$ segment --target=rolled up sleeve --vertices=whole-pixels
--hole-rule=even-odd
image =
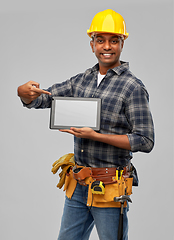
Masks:
[[[49,104],[45,104],[43,100],[43,98],[44,100],[43,95],[40,96],[36,99],[31,102],[30,104],[26,104],[21,100],[23,104],[23,106],[29,108],[27,109],[36,108],[36,109],[39,108],[45,108],[50,106],[50,102],[52,101],[49,101]],[[47,101],[48,103],[48,99],[49,99],[47,96]]]
[[[151,112],[149,106],[149,96],[144,86],[137,86],[132,93],[129,98],[127,102],[126,111],[126,115],[128,120],[131,127],[131,132],[127,134],[131,147],[131,151],[133,152],[137,152],[137,151],[149,153],[153,148],[154,144],[154,126],[152,117]]]

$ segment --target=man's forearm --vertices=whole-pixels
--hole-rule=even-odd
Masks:
[[[90,139],[92,140],[101,142],[112,145],[116,147],[128,150],[131,150],[131,147],[127,135],[120,135],[102,134],[97,132],[90,128],[85,127],[83,128],[76,128],[72,127],[69,129],[63,129],[59,130],[62,132],[66,132],[72,134],[77,137],[81,138],[85,138]]]
[[[112,145],[116,147],[128,150],[131,150],[131,148],[129,140],[127,136],[128,135],[118,135],[104,134],[98,133],[96,132],[93,136],[93,138],[92,139],[96,141],[104,142],[104,143]]]

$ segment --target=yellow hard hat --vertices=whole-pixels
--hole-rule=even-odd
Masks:
[[[124,39],[128,38],[129,33],[127,33],[126,29],[126,25],[124,20],[122,16],[118,13],[110,9],[107,9],[107,10],[100,12],[95,15],[93,19],[90,27],[87,31],[87,33],[91,38],[91,34],[95,32],[99,32],[110,33],[121,35],[125,38]]]

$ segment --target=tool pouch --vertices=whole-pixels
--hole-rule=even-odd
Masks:
[[[93,180],[92,178],[88,178],[86,181],[87,184],[89,184],[88,193],[88,199],[87,204],[88,206],[101,207],[119,207],[122,205],[118,202],[114,202],[114,197],[119,197],[122,195],[131,195],[132,193],[132,188],[133,178],[122,179],[117,181],[116,183],[109,184],[105,185],[105,192],[102,196],[102,194],[92,194],[91,187]],[[125,205],[123,206],[126,206],[126,202]],[[114,179],[113,180],[114,182]]]
[[[73,168],[73,176],[80,184],[81,182],[83,186],[84,180],[88,177],[92,175],[92,173],[91,168],[85,167],[86,168],[82,167],[77,167],[77,166],[76,164]]]
[[[65,180],[64,191],[66,191],[66,195],[70,200],[75,190],[77,183],[78,182],[74,179],[73,175],[73,171],[71,169],[68,174],[66,174]]]
[[[126,180],[125,178],[126,191],[126,195],[131,195],[132,193],[133,179],[134,178],[127,178]]]
[[[130,177],[134,178],[133,179],[133,186],[138,186],[139,183],[137,171],[133,164],[131,162],[130,171]]]

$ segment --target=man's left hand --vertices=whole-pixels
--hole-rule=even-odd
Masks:
[[[84,138],[93,139],[94,135],[95,137],[96,132],[92,129],[87,127],[82,128],[78,128],[72,127],[69,129],[61,129],[58,131],[65,132],[69,133],[79,138]]]

